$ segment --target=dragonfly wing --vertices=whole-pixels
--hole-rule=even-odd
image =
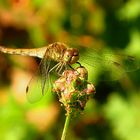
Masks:
[[[41,61],[39,65],[38,69],[35,74],[30,81],[27,87],[27,98],[29,101],[29,102],[33,103],[38,101],[47,93],[50,88],[49,72],[48,74],[50,67],[50,60],[44,57]]]
[[[31,103],[33,103],[39,101],[42,97],[42,93],[41,82],[41,78],[38,76],[34,75],[32,79],[30,81],[27,87],[26,93],[28,101]]]
[[[111,51],[104,51],[92,49],[89,48],[89,49],[84,50],[82,54],[81,52],[80,61],[83,63],[85,63],[91,66],[95,69],[97,68],[102,73],[106,76],[101,80],[115,80],[119,79],[127,72],[135,71],[135,70],[139,69],[140,65],[138,60],[135,57],[127,55],[121,54],[115,54]]]
[[[49,81],[49,76],[50,62],[51,62],[49,58],[48,60],[45,58],[43,58],[40,64],[40,71],[41,77],[41,81],[42,95],[44,95],[45,94],[47,90],[47,86],[46,81]]]

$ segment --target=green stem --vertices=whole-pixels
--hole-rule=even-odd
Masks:
[[[62,135],[61,140],[65,140],[66,139],[66,135],[70,124],[71,116],[72,118],[72,113],[68,113],[67,117],[66,115],[65,125],[64,126]]]

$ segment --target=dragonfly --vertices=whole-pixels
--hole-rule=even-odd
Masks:
[[[8,54],[19,55],[28,56],[37,57],[41,59],[41,61],[39,65],[39,70],[36,72],[40,74],[36,74],[41,76],[41,80],[37,77],[36,79],[36,76],[31,79],[26,89],[27,96],[29,101],[32,102],[34,102],[43,95],[44,95],[45,91],[47,91],[48,85],[47,87],[46,83],[49,78],[49,73],[55,69],[55,70],[58,74],[62,71],[63,67],[69,66],[70,68],[71,66],[71,65],[77,62],[79,58],[79,54],[78,49],[74,48],[69,48],[66,44],[58,42],[56,42],[47,46],[39,48],[25,49],[20,49],[6,48],[2,46],[0,46],[0,52]],[[50,67],[50,64],[52,60],[57,62],[56,66]],[[33,93],[33,91],[36,91],[37,89],[38,93],[38,94]],[[36,84],[35,80],[39,81]],[[32,88],[33,86],[33,90],[32,92]]]
[[[63,43],[59,42],[55,42],[44,47],[27,49],[20,49],[6,48],[2,46],[0,46],[0,52],[9,54],[18,55],[28,56],[37,57],[41,59],[37,73],[40,73],[40,78],[37,76],[33,76],[28,85],[26,91],[28,99],[31,102],[35,102],[42,98],[43,95],[47,92],[49,85],[48,80],[49,82],[49,76],[51,72],[55,70],[59,75],[64,70],[62,69],[72,68],[72,65],[76,63],[80,64],[82,62],[94,67],[99,66],[101,67],[102,71],[106,71],[110,72],[111,75],[113,70],[115,73],[113,79],[116,79],[120,77],[124,72],[128,72],[139,68],[139,64],[136,60],[135,57],[127,55],[114,54],[111,52],[105,52],[101,53],[101,51],[98,51],[94,49],[87,49],[84,54],[80,56],[80,54],[79,49],[70,47]],[[55,65],[51,66],[52,61],[55,61],[56,63]]]

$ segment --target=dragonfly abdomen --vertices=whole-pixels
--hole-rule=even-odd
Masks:
[[[30,56],[36,57],[43,58],[44,54],[46,50],[46,47],[39,48],[29,49],[20,49],[6,48],[2,46],[0,46],[0,52],[6,53],[9,54],[17,55]]]

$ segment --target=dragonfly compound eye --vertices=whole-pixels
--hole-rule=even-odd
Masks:
[[[77,49],[72,48],[68,48],[65,53],[64,56],[64,60],[66,63],[73,64],[77,62],[79,58],[79,53]]]

